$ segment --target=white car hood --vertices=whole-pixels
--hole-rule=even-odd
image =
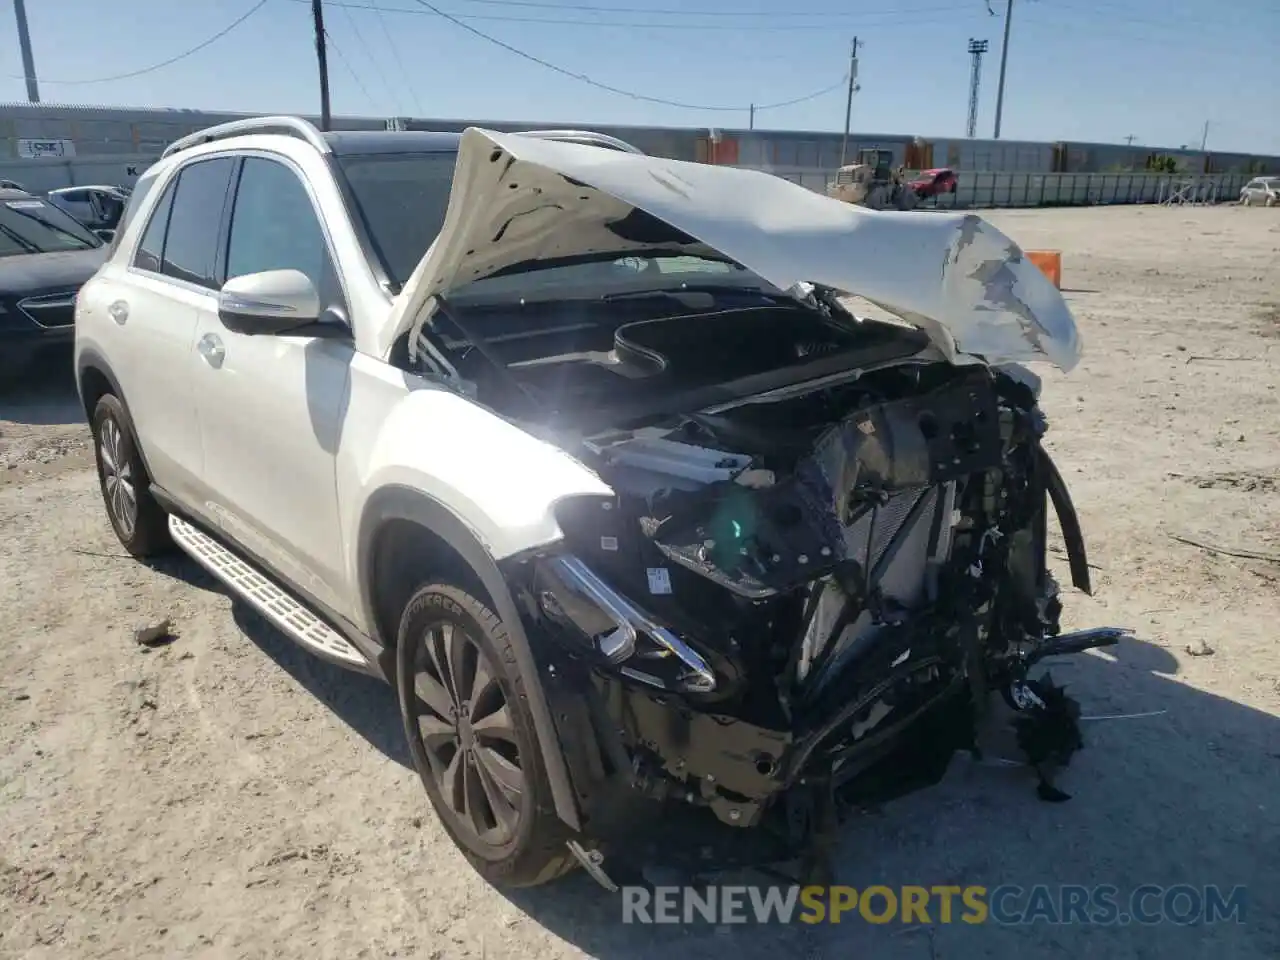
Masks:
[[[463,135],[443,230],[404,286],[376,348],[385,354],[399,336],[430,315],[434,298],[518,263],[606,252],[626,254],[672,244],[622,238],[611,227],[638,207],[696,241],[681,249],[728,257],[783,291],[808,282],[863,297],[924,331],[953,362],[1050,362],[1066,372],[1078,362],[1081,346],[1074,320],[1061,293],[1009,238],[972,213],[882,212],[851,206],[766,173],[645,156],[597,147],[470,128]]]

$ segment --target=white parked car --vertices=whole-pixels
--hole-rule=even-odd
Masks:
[[[324,659],[385,678],[395,689],[414,763],[447,831],[486,878],[509,884],[543,883],[579,862],[606,885],[641,861],[654,832],[690,818],[699,839],[665,849],[697,858],[725,838],[736,860],[821,859],[832,818],[847,805],[937,779],[955,750],[968,746],[990,690],[1005,695],[1033,767],[1065,762],[1079,742],[1071,702],[1051,682],[1028,675],[1040,657],[1116,642],[1116,628],[1058,636],[1058,591],[1045,565],[1046,512],[1057,509],[1076,586],[1090,590],[1083,540],[1062,479],[1042,446],[1037,378],[1021,362],[1075,366],[1081,346],[1064,298],[1009,239],[973,215],[869,213],[758,172],[647,157],[619,142],[583,133],[321,133],[298,119],[268,118],[211,129],[174,144],[138,182],[109,259],[76,301],[76,364],[82,401],[92,423],[106,513],[125,549],[141,557],[176,543],[298,643]],[[855,291],[899,316],[903,323],[857,319],[840,298]]]
[[[1241,191],[1240,198],[1241,203],[1247,206],[1262,205],[1269,207],[1277,205],[1280,201],[1280,177],[1257,177],[1246,183]]]

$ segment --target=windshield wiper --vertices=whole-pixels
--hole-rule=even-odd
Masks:
[[[444,296],[437,295],[436,300],[438,313],[450,322],[490,365],[505,383],[529,400],[543,413],[551,412],[546,402],[532,391],[516,377],[494,351],[488,342],[460,319],[457,312]]]
[[[4,224],[0,223],[0,230],[18,245],[23,248],[29,253],[36,254],[46,252],[26,238],[10,227]]]
[[[681,293],[705,293],[713,295],[734,293],[741,294],[751,294],[766,300],[775,301],[782,299],[789,301],[793,299],[784,295],[775,294],[756,286],[738,286],[723,284],[685,284],[680,286],[660,287],[629,291],[621,291],[604,295],[599,298],[604,302],[614,302],[627,299],[640,299],[656,297],[667,297],[678,298]]]
[[[82,245],[81,249],[92,249],[98,244],[88,242],[84,238],[69,230],[45,218],[24,211],[15,207],[10,207],[14,212],[36,222],[54,232],[71,238],[78,243]]]

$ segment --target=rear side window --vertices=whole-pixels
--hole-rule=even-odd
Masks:
[[[154,210],[149,221],[134,258],[134,266],[140,269],[160,273],[165,237],[176,184],[176,179],[169,183]],[[130,213],[140,202],[136,195],[130,206]],[[117,234],[117,239],[123,232],[123,224]]]
[[[236,160],[223,157],[193,163],[182,170],[177,181],[164,244],[161,271],[166,275],[212,289],[220,287],[216,277],[216,257],[217,241],[229,184]]]

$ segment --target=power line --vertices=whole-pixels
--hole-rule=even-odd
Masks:
[[[395,90],[389,82],[378,61],[370,47],[366,42],[355,20],[345,5],[342,9],[345,17],[350,26],[357,43],[372,64],[374,71],[382,85],[389,93],[393,102],[398,106]]]
[[[377,0],[370,0],[371,7],[376,11],[379,23],[388,45],[398,66],[416,110],[419,115],[424,113],[420,102],[403,61],[389,29],[382,11]]]
[[[562,11],[717,18],[761,18],[775,20],[788,20],[799,17],[830,19],[855,17],[861,20],[869,15],[890,15],[896,17],[912,13],[967,9],[967,5],[956,3],[943,7],[879,9],[867,12],[822,10],[800,10],[787,12],[750,10],[697,10],[669,7],[665,8],[622,6],[603,6],[595,4],[538,2],[540,0],[464,0],[464,2],[493,6]],[[350,0],[323,0],[327,6],[346,6],[356,9],[368,9]],[[386,12],[421,13],[411,9],[392,7],[382,7]],[[456,16],[477,19],[480,15],[454,12]]]
[[[222,38],[239,26],[264,7],[268,0],[260,0],[252,8],[224,28],[198,44],[183,52],[153,65],[117,75],[88,79],[66,80],[51,80],[44,77],[40,78],[41,82],[66,85],[79,85],[111,82],[136,77],[162,69],[201,51]],[[20,76],[9,75],[11,79],[25,79]]]
[[[437,8],[426,0],[414,0],[420,5],[469,33],[516,56],[560,74],[605,91],[637,100],[667,106],[709,112],[743,112],[749,108],[744,106],[714,106],[694,104],[646,95],[600,82],[529,53],[488,34]],[[846,83],[847,75],[834,84],[809,94],[789,100],[755,107],[755,111],[775,109],[799,104],[816,98],[840,88]]]
[[[437,13],[429,10],[386,6],[378,8],[387,13],[427,16],[453,17],[462,21],[481,21],[553,25],[580,28],[614,28],[689,31],[742,32],[830,32],[832,23],[794,23],[790,14],[766,13],[756,15],[775,18],[779,22],[738,24],[728,24],[723,19],[716,22],[700,23],[684,21],[622,20],[596,20],[577,18],[470,13],[442,10]],[[872,13],[859,16],[859,25],[869,23],[874,26],[897,25],[905,14],[956,12],[965,8],[952,4]],[[610,14],[617,12],[650,13],[638,8],[613,8],[586,6],[566,6],[547,4],[541,9]],[[371,8],[346,0],[324,0],[326,6],[366,11]],[[668,9],[658,12],[671,16],[689,16],[688,12]],[[848,14],[833,12],[822,16],[840,17]],[[290,0],[302,3],[308,0]],[[869,20],[876,16],[884,19]],[[696,16],[713,16],[709,13]]]
[[[328,48],[332,50],[338,60],[344,67],[358,86],[365,97],[376,110],[377,102],[354,69],[352,65],[334,42],[331,33],[326,29],[324,34]]]

